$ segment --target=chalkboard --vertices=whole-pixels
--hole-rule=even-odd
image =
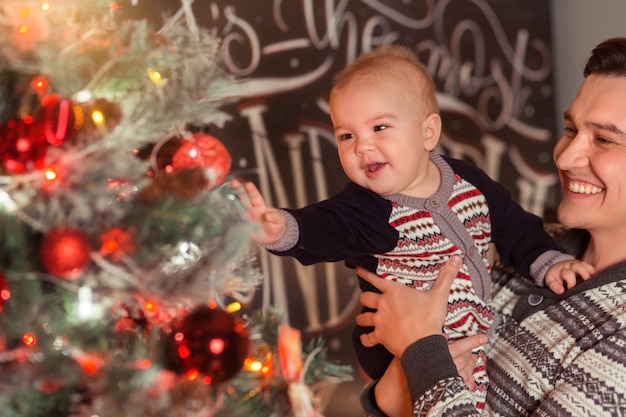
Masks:
[[[224,109],[234,117],[222,128],[211,131],[225,143],[233,158],[232,174],[255,182],[273,206],[297,207],[325,198],[342,189],[346,179],[339,163],[328,111],[328,95],[334,74],[363,52],[382,44],[399,43],[413,48],[436,82],[444,126],[439,152],[475,163],[493,178],[502,182],[525,208],[552,221],[558,199],[558,179],[552,163],[552,149],[556,141],[549,2],[542,0],[239,0],[210,1],[196,0],[192,6],[197,23],[222,40],[224,61],[228,71],[244,81],[240,100]],[[354,363],[349,335],[358,306],[358,289],[353,272],[338,264],[303,267],[290,259],[281,259],[259,252],[266,280],[253,307],[275,304],[285,309],[291,324],[303,330],[307,336],[322,335],[328,340],[338,361]],[[364,383],[356,372],[357,382],[340,387],[328,406],[326,416],[359,416],[358,394]],[[137,10],[157,20],[163,11],[177,12],[180,1],[138,1]]]

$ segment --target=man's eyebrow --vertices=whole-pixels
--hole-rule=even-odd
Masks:
[[[613,123],[589,122],[588,124],[593,127],[597,129],[604,130],[620,136],[626,136],[626,133]]]
[[[596,129],[603,130],[613,133],[620,136],[626,136],[626,132],[620,129],[616,124],[609,122],[599,122],[589,121],[584,124],[588,126]],[[568,121],[573,122],[572,116],[568,112],[564,112],[564,120]]]

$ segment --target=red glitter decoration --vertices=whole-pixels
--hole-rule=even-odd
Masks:
[[[40,99],[44,97],[49,86],[49,81],[47,77],[43,76],[36,76],[30,81],[31,88],[35,91],[37,95]]]
[[[240,371],[249,352],[249,341],[248,334],[241,319],[221,309],[206,307],[200,307],[184,318],[172,331],[166,344],[168,367],[177,373],[183,375],[193,375],[201,373],[207,376],[211,383],[219,383],[229,380]]]
[[[119,228],[113,228],[103,233],[100,237],[102,244],[100,250],[100,254],[104,256],[110,255],[111,259],[116,262],[120,261],[125,256],[136,251],[136,249],[131,234]]]
[[[179,147],[172,158],[172,166],[174,170],[189,169],[200,167],[204,168],[206,172],[210,188],[223,183],[231,167],[231,158],[230,154],[224,145],[215,137],[202,133],[195,133],[189,138],[183,139]]]
[[[18,119],[11,119],[0,126],[0,161],[4,169],[10,174],[18,174],[43,169],[48,146],[52,145],[57,146],[75,137],[82,126],[84,121],[82,110],[79,106],[55,94],[47,94],[41,100],[41,107],[35,118],[30,114]],[[36,84],[43,83],[42,90],[48,85],[42,81],[37,81]],[[43,91],[37,90],[38,95]]]
[[[50,231],[44,238],[40,247],[40,255],[42,264],[46,271],[53,275],[69,280],[74,279],[81,275],[89,265],[90,261],[91,246],[88,239],[80,230],[64,228],[57,228]]]
[[[40,131],[39,126],[34,120],[32,116],[27,116],[20,119],[12,119],[0,126],[0,160],[4,169],[11,174],[17,174],[44,168],[43,167],[48,144]]]

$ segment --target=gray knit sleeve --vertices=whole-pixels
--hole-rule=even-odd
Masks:
[[[297,244],[300,234],[299,230],[299,226],[294,216],[288,212],[281,209],[280,211],[285,219],[286,223],[286,230],[282,237],[274,242],[263,244],[262,245],[265,249],[278,252],[286,251],[292,248]]]
[[[545,286],[545,276],[549,269],[556,264],[564,261],[575,260],[574,256],[555,250],[549,250],[540,255],[530,266],[530,273],[532,278],[536,285],[543,287]]]

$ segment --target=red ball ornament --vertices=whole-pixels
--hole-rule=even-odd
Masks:
[[[210,383],[220,383],[228,380],[236,375],[240,370],[249,352],[249,343],[248,334],[241,319],[223,310],[206,307],[202,307],[197,309],[184,318],[172,331],[166,344],[166,358],[168,368],[179,374],[185,374],[198,372],[210,378]]]
[[[211,187],[222,184],[231,167],[231,158],[229,153],[225,146],[215,137],[202,133],[195,133],[189,138],[183,139],[179,147],[172,158],[172,166],[174,170],[202,167],[206,170],[207,176]]]
[[[45,270],[51,274],[69,280],[74,279],[81,275],[87,268],[90,262],[91,246],[89,240],[80,230],[64,228],[57,228],[52,230],[46,235],[41,243],[40,250],[40,255],[42,264]]]
[[[154,175],[154,171],[158,171],[168,173],[173,171],[172,161],[175,154],[181,146],[182,140],[179,136],[173,136],[158,144],[158,147],[155,152],[155,144],[150,144],[140,149],[136,149],[135,152],[136,156],[144,160],[150,160],[153,168],[153,172],[149,175]]]

